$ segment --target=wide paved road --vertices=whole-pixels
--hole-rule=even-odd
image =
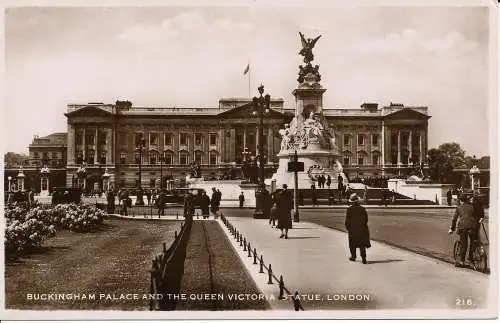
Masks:
[[[295,229],[289,233],[290,239],[279,239],[276,230],[270,228],[264,221],[246,217],[234,217],[227,215],[230,222],[256,250],[258,256],[263,255],[265,264],[272,264],[273,274],[277,277],[283,276],[285,286],[292,293],[297,290],[302,296],[302,303],[305,310],[335,310],[369,309],[384,310],[403,309],[413,311],[406,313],[412,317],[443,317],[443,313],[434,310],[461,310],[454,312],[455,317],[491,317],[495,306],[494,287],[488,275],[456,267],[447,263],[374,241],[368,253],[368,264],[362,264],[358,258],[357,262],[348,261],[347,237],[346,233],[306,221],[295,224]],[[269,286],[267,273],[259,273],[259,265],[253,265],[252,258],[247,257],[242,247],[231,237],[232,244],[262,292],[275,295],[279,292],[276,282]],[[355,313],[335,312],[335,318],[350,318],[355,314],[366,313],[368,318],[378,317],[377,313],[364,311]],[[275,300],[269,302],[273,309],[293,309],[289,300],[281,301]],[[391,313],[391,318],[400,318],[402,313]]]
[[[458,235],[449,235],[447,232],[450,226],[454,209],[368,209],[370,233],[372,240],[379,241],[428,256],[449,262],[453,262],[452,251],[454,242]],[[345,231],[344,221],[345,209],[331,209],[300,209],[300,221],[312,222],[330,228]],[[223,209],[222,213],[236,217],[252,217],[253,209]],[[487,241],[481,229],[481,241]],[[486,219],[485,227],[488,231],[488,224]]]

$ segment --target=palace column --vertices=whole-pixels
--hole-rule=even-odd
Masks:
[[[247,141],[246,143],[247,135],[247,126],[246,122],[243,126],[244,129],[243,134],[243,152],[245,152],[245,148],[247,148]],[[244,158],[246,161],[246,156],[244,153]]]
[[[420,130],[419,133],[419,163],[422,163],[423,159],[422,138],[422,130]]]
[[[111,164],[113,163],[113,159],[112,140],[112,129],[108,128],[107,130],[106,128],[106,164]]]
[[[398,168],[401,164],[401,146],[400,148],[401,140],[401,133],[399,129],[397,132],[398,135],[397,140],[397,160]]]
[[[82,136],[83,142],[82,140],[83,146],[83,151],[82,155],[83,161],[86,161],[86,128],[84,125],[83,130],[83,138]]]
[[[94,164],[98,164],[98,157],[99,153],[98,148],[98,128],[97,126],[95,130],[94,143]]]
[[[412,150],[412,130],[410,130],[408,140],[409,159],[409,161],[413,162],[412,157],[413,157]]]
[[[235,161],[235,144],[236,130],[233,126],[230,130],[230,152],[228,162],[231,161]]]
[[[75,128],[73,124],[68,124],[68,130],[67,151],[67,165],[71,165],[75,163],[75,148],[76,144],[75,137]]]
[[[218,162],[218,164],[225,161],[226,159],[226,149],[224,149],[225,147],[225,139],[224,137],[225,131],[223,127],[222,126],[219,130],[219,131],[218,150],[220,155],[220,159]]]

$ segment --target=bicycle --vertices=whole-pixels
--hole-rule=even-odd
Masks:
[[[478,236],[474,246],[470,246],[474,248],[472,255],[471,263],[472,269],[485,273],[487,273],[488,269],[488,257],[485,246],[489,245],[489,241],[487,233],[484,226],[484,222],[480,222],[482,228],[486,239],[486,243],[481,242],[479,235]],[[460,241],[459,239],[455,241],[453,249],[453,255],[456,263],[460,258]]]

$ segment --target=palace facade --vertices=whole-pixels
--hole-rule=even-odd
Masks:
[[[102,187],[104,174],[113,187],[139,187],[139,182],[143,188],[159,187],[161,178],[165,181],[181,181],[190,171],[190,163],[197,162],[201,167],[202,178],[217,178],[236,179],[241,178],[241,165],[257,153],[260,145],[258,135],[258,119],[254,116],[252,102],[248,99],[220,99],[218,108],[200,108],[196,109],[149,107],[134,107],[130,101],[118,101],[114,104],[93,103],[85,104],[69,104],[66,113],[68,124],[67,146],[66,185],[77,185],[83,176],[86,187]],[[407,107],[397,104],[381,107],[374,103],[365,103],[358,109],[323,109],[323,116],[334,131],[344,171],[349,178],[360,177],[406,175],[417,164],[424,163],[427,151],[428,123],[428,107]],[[270,177],[277,167],[277,154],[280,150],[281,139],[278,132],[293,116],[293,109],[285,109],[283,99],[271,99],[271,109],[264,119],[263,138],[264,159],[266,176]]]

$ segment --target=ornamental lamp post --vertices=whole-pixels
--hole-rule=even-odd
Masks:
[[[477,165],[473,165],[471,169],[470,168],[469,173],[471,177],[471,188],[474,192],[475,188],[475,177],[476,175],[478,180],[479,179],[478,175],[480,174],[480,171]]]
[[[137,199],[135,204],[138,205],[144,205],[143,195],[142,188],[142,158],[144,149],[146,144],[145,139],[141,137],[139,141],[138,145],[135,150],[139,153],[139,181]]]
[[[264,192],[265,188],[264,177],[264,164],[263,159],[264,155],[263,146],[263,120],[265,114],[269,113],[270,109],[270,97],[269,93],[264,96],[263,97],[264,87],[262,84],[258,87],[258,91],[260,95],[259,97],[253,97],[253,115],[259,118],[258,138],[259,138],[258,152],[259,172],[259,178],[258,185],[257,189],[255,193],[256,202],[256,206],[253,217],[257,219],[264,218],[267,216],[264,213]]]
[[[110,174],[108,173],[108,169],[106,166],[104,174],[102,175],[103,181],[103,188],[105,191],[109,191],[109,182]]]
[[[11,185],[12,177],[10,176],[8,176],[8,191],[11,192]]]

